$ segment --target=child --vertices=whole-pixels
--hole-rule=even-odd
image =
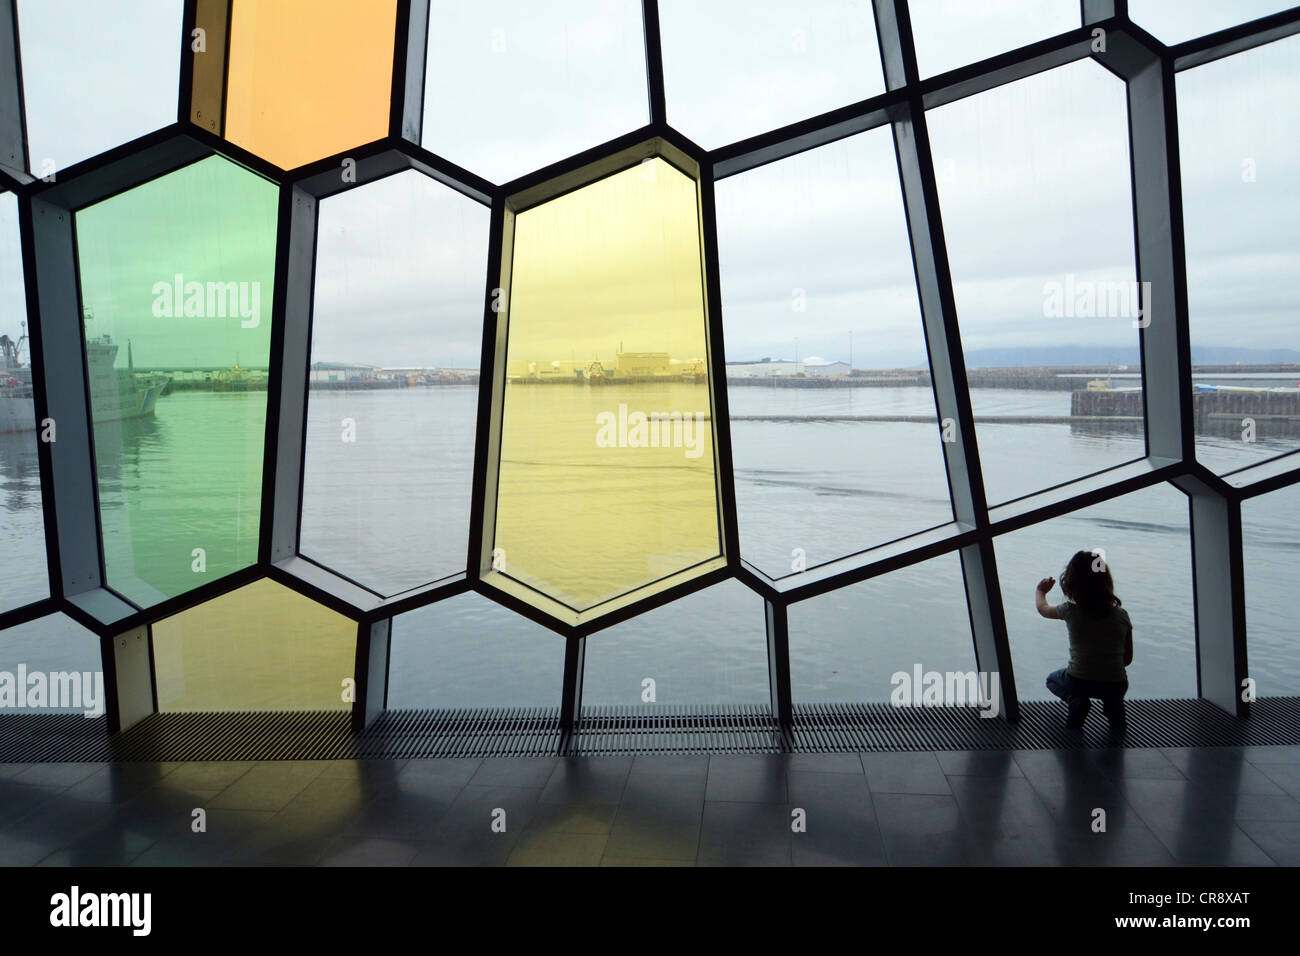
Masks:
[[[1036,606],[1039,614],[1046,618],[1063,620],[1067,623],[1069,642],[1069,665],[1047,676],[1046,684],[1049,690],[1068,704],[1067,728],[1081,728],[1090,709],[1092,697],[1100,699],[1112,729],[1121,730],[1127,725],[1124,699],[1128,686],[1125,668],[1132,663],[1133,652],[1131,620],[1114,593],[1112,577],[1100,552],[1079,551],[1071,559],[1059,578],[1066,602],[1055,606],[1048,604],[1046,596],[1056,582],[1050,577],[1042,579],[1036,587]]]

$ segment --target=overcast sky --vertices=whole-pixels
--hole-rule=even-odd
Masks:
[[[965,347],[1136,344],[1129,317],[1064,320],[1043,315],[1044,288],[1053,283],[1134,279],[1123,84],[1094,63],[1081,62],[931,111],[929,121]],[[850,333],[857,367],[911,363],[923,349],[891,136],[879,129],[722,181],[717,190],[727,357],[848,357]],[[433,0],[424,122],[425,146],[493,180],[505,181],[647,122],[639,4],[630,0]],[[1293,286],[1300,269],[1299,221],[1300,37],[1182,73],[1178,83],[1193,344],[1300,348]],[[479,353],[487,216],[483,208],[412,173],[333,198],[322,205],[314,359],[384,364],[472,365]],[[868,0],[660,0],[669,119],[686,135],[711,148],[879,93],[883,86]],[[47,156],[60,168],[174,121],[181,0],[19,0],[30,153],[37,172]],[[940,72],[1076,25],[1078,0],[1011,0],[981,5],[950,0],[912,0],[921,72]],[[1277,0],[1225,3],[1131,0],[1134,18],[1170,43],[1283,7]],[[8,317],[22,310],[12,198],[0,203],[0,291]],[[347,72],[330,64],[328,82],[345,82]]]

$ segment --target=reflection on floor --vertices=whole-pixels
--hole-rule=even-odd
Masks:
[[[1300,865],[1300,746],[848,754],[670,755],[540,758],[248,762],[0,764],[0,865],[806,865]]]

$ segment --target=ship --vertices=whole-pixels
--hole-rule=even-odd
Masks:
[[[165,374],[135,372],[131,347],[128,341],[128,363],[125,369],[114,368],[119,347],[108,334],[86,338],[85,351],[91,395],[91,406],[96,424],[140,418],[152,415],[158,399],[172,379]],[[0,335],[0,433],[36,431],[34,396],[30,363],[23,358],[24,347],[28,340],[25,322],[17,342],[6,335]],[[93,318],[88,309],[85,316],[88,321]]]

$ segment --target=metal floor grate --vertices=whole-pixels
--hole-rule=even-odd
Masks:
[[[824,753],[845,752],[1300,745],[1300,696],[1256,701],[1247,720],[1238,720],[1202,700],[1145,700],[1128,702],[1129,728],[1122,736],[1113,735],[1096,706],[1081,733],[1064,728],[1064,706],[1055,702],[1023,702],[1018,724],[983,718],[973,708],[895,708],[887,704],[798,705],[793,728],[782,733],[764,707],[697,708],[585,707],[581,729],[567,741],[561,735],[558,708],[387,711],[366,734],[354,735],[345,712],[207,713],[154,715],[115,739],[109,736],[105,719],[68,715],[0,716],[0,762],[255,760],[530,756],[643,752],[682,753]]]
[[[8,715],[0,719],[0,762],[271,760],[353,760],[365,757],[533,757],[559,753],[848,753],[878,750],[1025,750],[1118,747],[1243,747],[1247,745],[1300,744],[1300,697],[1275,697],[1253,703],[1249,719],[1238,721],[1204,700],[1128,700],[1128,731],[1115,737],[1095,707],[1082,733],[1065,729],[1065,708],[1056,702],[1033,701],[1022,704],[1019,724],[984,718],[972,708],[895,708],[886,704],[805,704],[794,709],[794,727],[783,733],[761,705],[726,708],[585,708],[578,733],[564,741],[557,708],[452,710],[389,710],[364,735],[353,735],[344,711],[273,713],[155,714],[118,737],[109,737],[105,719],[71,714]]]

